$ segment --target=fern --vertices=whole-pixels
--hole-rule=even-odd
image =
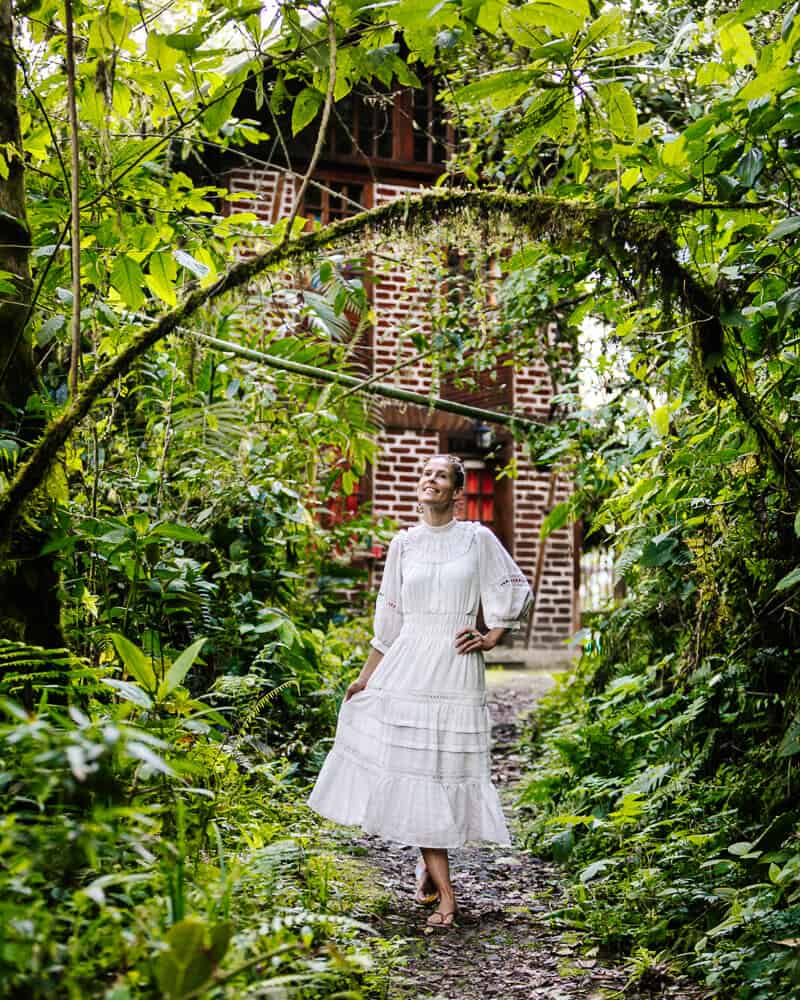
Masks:
[[[86,679],[96,680],[96,676],[87,663],[66,648],[49,649],[0,638],[0,691],[6,694],[15,694],[25,689],[39,691]]]
[[[299,688],[296,680],[291,678],[266,692],[257,699],[244,716],[238,730],[238,734],[241,739],[248,731],[250,727],[263,710],[270,702],[274,701],[277,696],[289,686],[294,685]]]

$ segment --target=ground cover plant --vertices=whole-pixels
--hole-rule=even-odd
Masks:
[[[348,918],[352,895],[337,879],[299,803],[333,729],[335,705],[364,647],[352,586],[366,574],[349,557],[381,545],[391,529],[368,516],[342,519],[337,498],[352,493],[375,450],[375,416],[361,398],[210,347],[196,335],[221,337],[281,357],[344,371],[370,315],[368,255],[392,239],[402,253],[433,261],[446,241],[466,259],[459,291],[436,306],[433,336],[415,346],[444,375],[493,367],[500,349],[525,362],[543,354],[559,390],[549,420],[527,436],[535,460],[561,463],[576,484],[573,499],[546,513],[543,534],[581,516],[588,545],[612,546],[628,595],[611,613],[588,620],[577,672],[542,707],[529,734],[532,770],[524,795],[530,842],[564,860],[576,874],[566,918],[630,960],[637,975],[679,964],[720,993],[751,999],[790,995],[798,981],[797,725],[798,399],[798,7],[762,0],[715,6],[411,0],[373,5],[140,4],[0,1],[0,534],[2,746],[2,986],[13,996],[49,996],[55,982],[72,996],[201,996],[212,981],[241,992],[270,977],[301,994],[374,988],[362,933]],[[315,230],[296,214],[313,169],[300,178],[292,216],[271,224],[229,209],[225,188],[197,182],[195,167],[209,146],[243,150],[265,140],[263,123],[234,116],[239,91],[252,79],[268,116],[324,133],[334,104],[355,87],[416,86],[423,71],[434,73],[460,142],[440,190]],[[601,407],[588,408],[569,355],[588,321],[595,330],[590,367],[604,394]]]

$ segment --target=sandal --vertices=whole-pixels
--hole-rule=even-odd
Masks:
[[[432,928],[449,928],[457,926],[455,919],[457,911],[455,908],[454,910],[443,912],[437,910],[430,915],[427,920],[427,925]]]
[[[414,901],[422,905],[428,905],[439,901],[439,891],[434,888],[433,892],[425,893],[425,887],[431,880],[423,860],[421,858],[417,863],[415,870],[416,886]]]

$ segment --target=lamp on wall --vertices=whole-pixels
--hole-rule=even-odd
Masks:
[[[475,425],[473,431],[475,447],[479,452],[486,452],[491,448],[494,442],[494,433],[492,428],[488,425],[479,420]]]

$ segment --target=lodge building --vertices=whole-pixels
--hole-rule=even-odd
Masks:
[[[533,581],[540,546],[539,529],[549,506],[567,496],[569,485],[546,468],[533,466],[507,429],[425,407],[382,399],[376,406],[380,428],[378,461],[360,486],[357,501],[370,503],[375,517],[392,517],[403,527],[417,523],[415,484],[424,459],[435,453],[457,453],[466,466],[466,489],[459,516],[490,525],[526,574]],[[436,101],[433,82],[421,89],[401,88],[392,93],[354,93],[336,103],[320,159],[301,206],[301,214],[324,223],[418,192],[441,176],[454,137]],[[256,106],[253,92],[246,89],[235,112],[241,118],[260,119],[272,137],[279,126],[285,141],[273,139],[236,154],[221,155],[213,167],[218,183],[239,197],[229,203],[231,212],[250,211],[271,224],[289,215],[318,133],[317,121],[292,138],[289,123]],[[381,378],[399,386],[492,409],[546,421],[554,392],[551,373],[543,360],[522,361],[510,351],[494,371],[460,381],[451,378],[432,384],[433,370],[429,364],[412,364]],[[408,340],[408,330],[430,332],[429,288],[401,262],[375,270],[368,284],[375,319],[358,354],[359,374],[382,374],[418,352]],[[580,543],[576,529],[567,526],[551,535],[545,547],[530,644],[533,649],[559,649],[579,626]],[[516,466],[516,478],[496,475],[512,458]],[[382,570],[381,554],[376,553],[372,582]]]

